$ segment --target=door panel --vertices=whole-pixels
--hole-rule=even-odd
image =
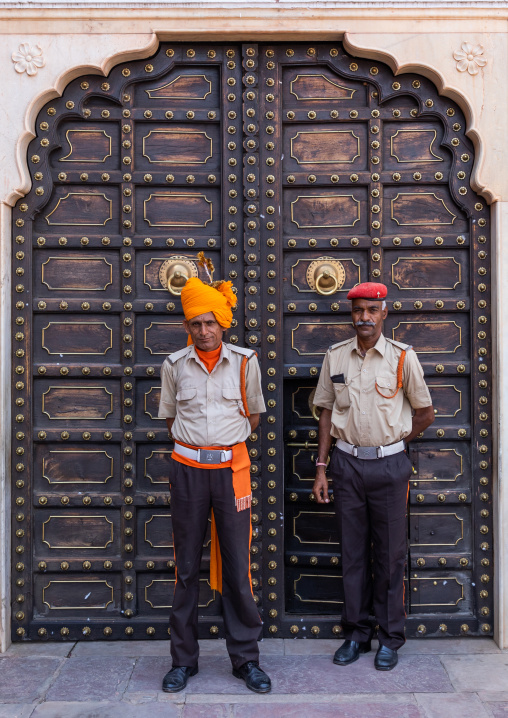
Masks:
[[[232,279],[240,300],[228,341],[257,348],[268,412],[248,442],[252,463],[252,582],[267,636],[339,636],[342,601],[341,552],[332,504],[318,507],[312,497],[319,411],[312,402],[326,348],[353,335],[347,292],[360,281],[380,280],[389,286],[386,336],[413,345],[424,367],[437,419],[410,447],[414,470],[409,493],[407,591],[408,635],[490,635],[492,610],[491,468],[490,221],[487,207],[469,185],[474,156],[461,111],[424,78],[409,74],[396,78],[384,64],[349,57],[340,44],[163,44],[149,60],[121,63],[105,78],[94,75],[74,79],[60,96],[42,107],[27,155],[34,186],[14,208],[13,263],[14,412],[13,433],[13,631],[17,640],[165,638],[175,582],[169,478],[171,447],[164,421],[157,418],[162,358],[186,344],[179,293],[188,276],[207,277],[197,258],[203,249],[215,264],[214,278]],[[208,583],[209,533],[203,545],[199,600],[200,636],[224,636],[220,598]]]

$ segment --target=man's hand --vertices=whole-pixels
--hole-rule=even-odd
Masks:
[[[326,504],[330,502],[329,498],[329,494],[328,481],[323,467],[318,467],[318,469],[312,490],[317,502],[321,504]]]

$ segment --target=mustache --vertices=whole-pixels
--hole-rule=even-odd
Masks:
[[[355,323],[355,326],[367,326],[374,327],[376,326],[374,322],[370,321],[362,321],[360,320]]]

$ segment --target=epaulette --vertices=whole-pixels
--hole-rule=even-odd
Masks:
[[[189,345],[178,351],[173,353],[167,357],[168,361],[172,366],[177,361],[186,355],[191,349],[193,345]]]
[[[407,352],[408,351],[413,348],[412,345],[405,344],[386,337],[385,336],[386,341]]]
[[[255,350],[247,348],[240,347],[230,344],[226,344],[227,348],[231,351],[241,354],[248,357],[249,359],[254,355],[256,354]]]
[[[330,351],[337,348],[341,346],[343,346],[353,341],[354,337],[349,339],[348,339],[338,343],[331,345],[328,347],[328,351]]]

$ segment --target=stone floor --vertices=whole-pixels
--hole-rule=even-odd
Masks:
[[[261,642],[261,665],[272,677],[273,689],[269,695],[259,696],[248,691],[243,682],[233,677],[223,640],[202,641],[199,674],[190,680],[186,691],[171,696],[160,691],[161,679],[170,666],[168,641],[117,642],[79,642],[75,644],[16,644],[0,657],[0,718],[260,718],[362,718],[508,718],[508,652],[503,652],[489,639],[410,640],[399,652],[399,666],[390,673],[376,672],[373,666],[374,652],[363,656],[353,665],[345,667],[334,666],[330,658],[341,641],[323,640],[271,640]]]

